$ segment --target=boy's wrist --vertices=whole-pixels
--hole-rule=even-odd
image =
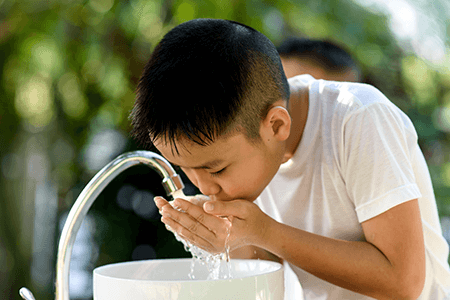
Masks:
[[[277,240],[277,234],[280,223],[266,215],[266,220],[265,220],[261,222],[256,226],[260,227],[260,233],[256,235],[255,241],[254,241],[253,245],[261,248],[266,250],[272,248],[275,242],[276,244]]]

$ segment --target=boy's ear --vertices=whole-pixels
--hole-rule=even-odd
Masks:
[[[287,110],[282,106],[275,106],[270,109],[265,118],[262,122],[261,131],[261,137],[268,137],[266,138],[272,137],[280,141],[285,141],[289,137],[291,125],[291,118]]]

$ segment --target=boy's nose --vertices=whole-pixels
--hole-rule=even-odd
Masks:
[[[204,174],[206,175],[197,176],[197,186],[202,194],[205,195],[210,196],[218,194],[220,191],[220,186],[215,182],[209,178],[206,177],[210,175]]]

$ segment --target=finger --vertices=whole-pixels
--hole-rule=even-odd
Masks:
[[[168,205],[167,205],[162,208],[162,213],[163,217],[169,218],[179,224],[185,229],[181,234],[187,235],[186,230],[207,240],[215,240],[216,238],[215,233],[213,232],[206,226],[190,215],[186,212],[175,209]],[[217,217],[211,216],[209,218],[215,218]],[[207,213],[203,213],[204,215]]]
[[[182,198],[176,198],[188,201],[191,203],[196,205],[202,207],[204,203],[210,199],[209,197],[204,195],[198,194],[199,195],[191,196],[185,196]],[[172,203],[176,201],[173,201],[169,203]]]
[[[220,239],[217,238],[214,233],[200,223],[195,220],[189,215],[181,211],[172,208],[168,205],[163,207],[161,220],[171,231],[176,233],[180,236],[185,240],[196,246],[201,248],[211,253],[217,252],[217,248],[215,245],[217,244],[220,249],[223,248],[219,245],[221,244]]]
[[[207,196],[200,194],[190,197],[189,201],[194,204],[198,206],[203,206],[204,203],[210,200],[211,199]]]
[[[223,221],[213,215],[206,213],[201,206],[196,206],[198,205],[193,204],[189,201],[178,198],[174,200],[173,204],[177,209],[181,209],[184,212],[190,215],[193,219],[202,224],[212,232],[217,233],[217,228],[222,228],[223,224]]]
[[[243,200],[234,200],[232,201],[210,201],[205,203],[203,207],[206,212],[218,216],[232,216],[236,217],[240,219],[246,219],[250,214],[256,204]]]
[[[158,196],[154,198],[154,201],[160,212],[162,210],[163,206],[168,205],[170,205],[168,201],[163,198],[163,197]]]
[[[212,243],[197,235],[188,230],[179,223],[177,222],[173,219],[169,217],[165,216],[164,215],[161,219],[161,220],[164,224],[170,228],[169,230],[176,233],[185,240],[189,242],[191,244],[210,252],[215,248]]]

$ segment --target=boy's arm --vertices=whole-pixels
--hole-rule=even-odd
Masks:
[[[367,241],[363,242],[351,242],[324,237],[282,224],[270,219],[264,238],[255,241],[257,245],[294,264],[306,271],[324,280],[347,289],[379,299],[416,299],[421,293],[425,278],[425,252],[420,213],[417,198],[399,205],[378,216],[366,221],[362,225]],[[230,207],[224,209],[230,212],[236,208]],[[222,210],[222,206],[216,206],[218,211]]]
[[[257,259],[268,260],[277,262],[282,263],[282,260],[278,257],[271,253],[261,248],[255,246],[249,245],[248,246],[244,246],[236,249],[230,252],[230,253],[231,258],[246,259]]]

